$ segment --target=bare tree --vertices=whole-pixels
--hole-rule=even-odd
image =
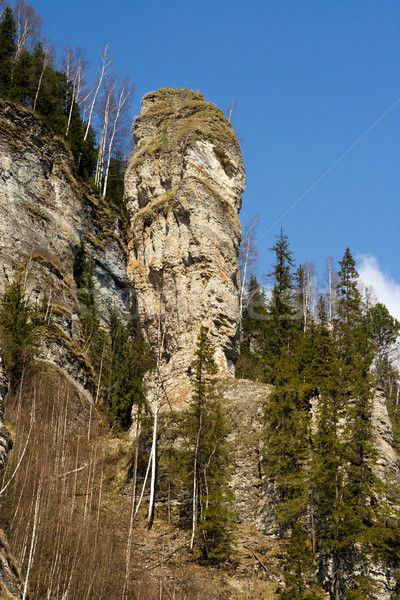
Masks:
[[[25,0],[16,0],[14,12],[16,23],[16,47],[15,60],[17,60],[23,50],[36,41],[39,37],[42,24],[42,16],[30,5],[26,4]]]
[[[95,184],[100,188],[103,197],[106,195],[111,161],[116,149],[121,150],[122,155],[126,138],[130,136],[130,118],[129,118],[131,103],[133,97],[134,87],[130,83],[128,78],[120,82],[118,76],[114,75],[108,79],[97,113],[99,121],[101,125],[101,131],[95,178]],[[126,125],[129,119],[129,126]]]
[[[300,279],[299,283],[300,287],[302,303],[301,309],[303,317],[303,330],[306,331],[309,325],[309,321],[313,318],[315,308],[317,293],[317,289],[314,263],[310,262],[305,262],[300,269]]]
[[[65,74],[69,84],[72,86],[71,100],[66,130],[66,136],[68,136],[72,118],[73,108],[76,103],[80,104],[82,101],[82,97],[86,97],[88,93],[86,89],[87,85],[87,74],[88,66],[84,56],[85,54],[81,48],[73,48],[67,45],[64,52],[63,61],[63,66]]]
[[[160,370],[161,366],[161,360],[164,347],[165,333],[165,325],[163,315],[159,314],[158,319],[157,357],[156,366],[156,380],[154,404],[153,429],[151,453],[151,460],[152,466],[150,488],[150,495],[147,522],[146,525],[147,529],[151,529],[153,523],[154,515],[155,492],[156,476],[157,448],[158,422],[158,416],[161,405],[161,374]]]
[[[43,52],[43,57],[42,66],[39,77],[33,104],[34,111],[36,108],[39,96],[42,86],[43,78],[47,67],[49,67],[54,61],[55,51],[55,47],[50,41],[44,40],[42,44]]]
[[[240,313],[241,315],[247,306],[245,300],[245,293],[247,282],[253,272],[258,259],[258,255],[256,245],[254,240],[255,232],[260,217],[258,214],[253,217],[250,224],[246,229],[244,236],[243,236],[239,252],[239,263],[241,275],[240,306]]]
[[[30,548],[24,587],[23,593],[22,600],[26,600],[30,574],[35,549],[37,540],[37,532],[39,512],[41,496],[41,481],[39,483],[36,494],[35,508],[34,512],[32,532]]]
[[[327,293],[328,317],[328,324],[330,328],[332,327],[335,310],[336,303],[337,299],[337,274],[333,270],[333,259],[330,255],[326,262],[326,276],[328,287]]]
[[[109,172],[112,155],[116,142],[121,141],[119,138],[123,137],[126,129],[124,131],[124,117],[126,117],[129,111],[134,91],[134,86],[129,83],[129,79],[127,77],[121,84],[118,94],[117,100],[113,114],[113,121],[111,133],[108,144],[106,165],[105,166],[104,180],[102,194],[104,196],[106,195]]]
[[[99,71],[96,83],[93,89],[94,93],[88,108],[89,112],[88,119],[86,123],[86,128],[84,137],[84,141],[86,141],[89,132],[94,110],[96,104],[97,98],[104,80],[108,73],[110,69],[113,60],[110,56],[108,50],[108,43],[104,47],[101,60],[101,64],[99,68]]]
[[[104,165],[106,153],[106,149],[109,136],[109,129],[110,121],[114,107],[115,100],[113,92],[116,84],[115,77],[113,77],[108,80],[103,97],[98,110],[99,120],[101,124],[101,131],[95,177],[95,183],[100,189],[104,174]]]

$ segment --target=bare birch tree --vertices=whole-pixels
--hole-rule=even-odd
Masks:
[[[115,108],[113,112],[113,121],[111,133],[108,144],[106,165],[105,166],[104,180],[102,192],[103,197],[106,195],[110,164],[115,143],[118,141],[118,135],[124,135],[124,118],[129,110],[130,106],[130,101],[133,97],[134,87],[129,83],[129,79],[127,77],[122,83],[118,92]]]
[[[43,78],[47,67],[49,67],[54,61],[55,52],[55,48],[53,44],[49,41],[44,40],[42,44],[43,52],[43,57],[42,66],[38,80],[37,88],[36,89],[35,96],[33,104],[34,111],[36,108],[39,96],[42,86]]]
[[[328,324],[330,328],[333,326],[333,320],[335,312],[335,308],[337,300],[337,275],[333,269],[333,260],[332,256],[328,256],[326,263],[326,277],[328,286],[327,293],[328,317]]]
[[[165,333],[165,324],[163,316],[160,312],[158,316],[158,328],[157,349],[156,372],[156,379],[154,405],[153,426],[152,445],[150,454],[152,467],[151,473],[149,505],[147,521],[146,525],[147,529],[151,529],[154,517],[155,492],[156,476],[157,450],[158,420],[159,411],[161,406],[161,388],[162,384],[161,377],[161,360],[164,347]]]
[[[67,45],[64,52],[63,63],[64,71],[68,82],[72,88],[70,105],[68,119],[66,127],[66,136],[68,136],[74,107],[75,103],[80,104],[82,101],[82,96],[86,97],[88,93],[86,90],[87,82],[87,63],[84,57],[84,51],[80,48],[73,48]]]
[[[16,48],[15,59],[17,61],[22,51],[35,42],[39,37],[42,24],[42,16],[30,5],[26,4],[25,0],[16,0],[14,12],[16,24]]]
[[[315,265],[311,262],[305,262],[299,270],[299,281],[302,305],[301,310],[303,318],[303,331],[307,330],[314,314],[317,294],[317,290],[315,272]]]
[[[103,49],[103,51],[97,79],[97,80],[93,89],[93,95],[90,103],[88,108],[89,112],[88,118],[86,124],[86,128],[83,142],[86,141],[90,128],[93,116],[94,109],[96,104],[97,98],[105,78],[109,72],[113,59],[109,54],[108,49],[108,44],[106,44]]]
[[[253,218],[249,226],[248,226],[242,239],[239,254],[239,263],[241,275],[240,306],[240,313],[242,315],[247,306],[245,300],[245,292],[247,283],[250,276],[253,272],[258,259],[258,256],[255,241],[254,242],[255,231],[260,218],[258,214],[253,217]]]
[[[37,535],[39,512],[41,496],[41,482],[39,482],[36,495],[35,508],[34,512],[32,532],[30,548],[26,574],[22,600],[26,600],[27,596],[27,592],[29,581],[30,573],[32,565],[35,547],[36,547]]]
[[[116,149],[122,154],[124,149],[126,139],[130,137],[130,127],[129,110],[131,106],[131,101],[133,97],[134,86],[130,84],[128,77],[120,83],[118,76],[114,75],[109,77],[97,112],[98,118],[101,125],[101,131],[95,178],[95,184],[100,188],[103,197],[106,195],[111,161],[115,153]],[[129,126],[126,125],[129,119]]]

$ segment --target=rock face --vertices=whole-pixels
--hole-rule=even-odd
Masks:
[[[120,215],[102,204],[86,185],[75,177],[71,153],[62,139],[57,137],[28,109],[1,101],[0,110],[0,296],[15,279],[18,270],[23,269],[28,298],[33,302],[44,299],[51,305],[52,316],[56,325],[43,348],[43,359],[57,365],[76,383],[83,393],[90,392],[92,375],[79,348],[80,337],[79,308],[77,297],[77,279],[82,260],[82,247],[92,257],[94,264],[94,279],[100,311],[105,315],[108,309],[113,308],[124,314],[130,309],[130,296],[126,270],[127,263],[126,230]]]
[[[161,336],[164,340],[161,369],[161,377],[167,399],[176,406],[186,403],[190,390],[188,375],[200,326],[206,326],[215,347],[220,376],[233,375],[238,346],[239,300],[240,279],[237,261],[241,232],[238,214],[245,183],[245,176],[240,148],[230,124],[215,106],[206,102],[198,92],[168,88],[149,94],[144,98],[140,115],[134,123],[133,131],[136,147],[130,159],[125,180],[125,200],[131,220],[129,276],[137,295],[137,304],[140,323],[152,346],[157,347],[161,320]]]
[[[270,387],[264,384],[245,380],[226,379],[218,382],[218,392],[222,395],[224,402],[224,410],[231,432],[228,439],[231,444],[234,457],[232,461],[234,467],[231,484],[235,495],[235,509],[241,523],[256,526],[258,530],[264,532],[266,528],[263,519],[265,508],[266,500],[262,474],[262,427],[264,408],[270,394]]]
[[[103,206],[86,185],[74,177],[72,156],[62,139],[54,136],[41,120],[24,108],[0,100],[0,297],[19,272],[23,272],[27,296],[31,302],[46,300],[51,309],[54,324],[42,344],[41,359],[58,367],[83,398],[92,402],[93,374],[80,345],[79,306],[77,296],[77,280],[82,257],[82,244],[94,263],[94,280],[101,313],[105,315],[108,308],[113,308],[123,314],[130,310],[129,283],[127,279],[127,250],[125,236],[126,229],[119,214]],[[0,530],[0,597],[20,598],[20,584],[17,570],[7,548],[5,537]],[[11,442],[3,424],[4,412],[4,399],[7,389],[0,349],[0,471],[4,464]]]

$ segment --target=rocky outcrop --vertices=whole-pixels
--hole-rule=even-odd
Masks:
[[[47,341],[43,344],[42,359],[63,369],[83,393],[90,393],[92,373],[80,348],[79,306],[77,296],[77,282],[82,261],[82,249],[92,256],[94,267],[94,279],[100,314],[105,316],[110,308],[126,314],[130,309],[130,294],[126,271],[127,262],[126,229],[120,214],[106,206],[74,173],[72,156],[64,141],[53,134],[41,120],[26,108],[0,101],[0,240],[0,295],[15,278],[19,270],[23,270],[27,293],[31,302],[43,301],[48,304],[55,325],[47,335]]]
[[[11,282],[22,272],[27,296],[31,303],[45,302],[53,317],[53,326],[41,336],[41,360],[56,366],[86,401],[92,402],[93,373],[81,346],[77,280],[81,266],[83,249],[92,256],[94,267],[94,279],[100,314],[105,317],[110,307],[126,315],[130,310],[130,292],[126,273],[127,263],[126,228],[119,213],[105,206],[74,173],[71,153],[62,139],[54,136],[42,120],[23,107],[0,100],[0,297]],[[20,598],[20,582],[17,570],[8,549],[4,535],[0,531],[0,597]],[[4,413],[4,399],[7,389],[2,362],[0,357],[0,471],[4,465],[11,442],[3,423]]]
[[[392,424],[388,413],[386,397],[384,391],[377,389],[374,394],[372,408],[372,424],[374,433],[376,449],[378,454],[376,464],[376,471],[381,480],[386,482],[390,482],[394,485],[400,486],[400,466],[398,457],[394,447],[394,441]]]
[[[167,88],[145,96],[140,115],[134,123],[133,131],[136,147],[128,165],[125,182],[125,201],[131,219],[129,277],[135,289],[140,323],[152,346],[157,347],[161,319],[164,342],[161,369],[161,375],[165,394],[176,407],[185,403],[190,395],[189,372],[200,326],[205,325],[215,346],[220,376],[225,377],[233,374],[238,348],[239,298],[240,279],[237,261],[241,232],[238,216],[245,179],[242,157],[236,137],[229,122],[215,106],[206,102],[200,93],[188,90]]]
[[[259,531],[265,531],[265,524],[263,520],[267,498],[263,484],[262,469],[262,428],[264,408],[270,394],[270,387],[264,384],[247,380],[223,379],[218,384],[218,391],[223,397],[224,410],[230,430],[229,441],[232,448],[232,476],[231,485],[234,492],[235,502],[235,509],[241,523],[256,526]]]

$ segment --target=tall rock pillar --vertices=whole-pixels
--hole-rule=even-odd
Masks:
[[[164,339],[161,369],[162,384],[167,398],[174,406],[185,405],[190,398],[191,390],[189,375],[197,338],[201,325],[207,326],[215,349],[220,377],[233,376],[238,347],[240,281],[238,259],[241,230],[238,214],[245,183],[245,175],[240,147],[230,123],[214,105],[206,102],[200,93],[185,89],[167,88],[145,95],[140,115],[132,126],[136,147],[129,161],[125,181],[125,201],[131,219],[129,276],[136,293],[138,314],[142,329],[153,347],[157,346],[161,320]]]

